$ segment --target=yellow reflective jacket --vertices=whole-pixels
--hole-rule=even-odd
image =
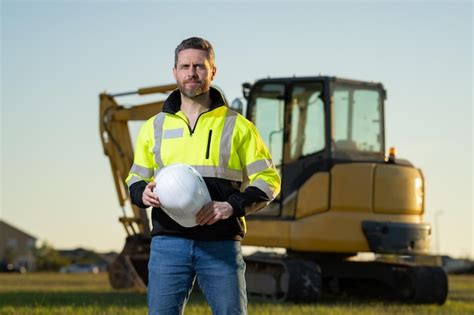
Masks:
[[[209,190],[212,200],[229,202],[234,210],[233,216],[210,225],[185,228],[173,221],[165,212],[158,208],[152,210],[153,235],[164,234],[178,235],[189,238],[202,240],[241,239],[245,232],[245,215],[263,208],[277,196],[280,190],[280,178],[272,162],[269,152],[254,125],[244,117],[226,106],[224,99],[218,90],[211,88],[210,95],[212,101],[210,110],[201,114],[197,120],[194,129],[190,127],[186,116],[180,111],[181,97],[179,90],[174,91],[165,101],[162,112],[147,120],[140,130],[135,146],[134,163],[126,180],[130,190],[132,202],[140,207],[144,208],[141,197],[146,184],[152,180],[160,168],[176,163],[182,163],[193,166],[203,177]]]

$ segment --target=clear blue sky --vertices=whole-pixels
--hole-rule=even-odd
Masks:
[[[387,146],[397,146],[400,157],[407,158],[423,170],[426,180],[426,221],[434,223],[435,213],[439,213],[438,235],[441,252],[459,256],[474,256],[472,186],[473,170],[472,85],[472,1],[381,2],[377,1],[317,2],[232,2],[42,1],[1,1],[1,202],[0,217],[59,248],[81,246],[103,250],[122,248],[125,234],[117,219],[121,212],[116,197],[108,161],[102,152],[98,129],[98,94],[102,91],[118,92],[173,82],[171,72],[174,48],[182,39],[196,35],[208,38],[215,46],[218,71],[215,83],[223,89],[230,100],[240,95],[241,83],[265,77],[326,75],[383,82],[388,92],[386,107]]]

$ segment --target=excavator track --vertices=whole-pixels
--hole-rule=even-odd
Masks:
[[[392,263],[374,261],[366,262],[341,261],[339,262],[322,262],[321,265],[324,287],[323,292],[330,294],[338,294],[343,292],[348,294],[370,298],[377,298],[400,301],[406,303],[415,303],[419,304],[428,303],[432,303],[442,305],[446,301],[448,292],[448,283],[446,274],[441,267],[433,266],[422,266],[406,264]]]
[[[285,255],[269,253],[257,253],[244,258],[247,264],[246,277],[248,294],[252,296],[258,296],[278,301],[285,301],[315,303],[322,298],[328,298],[339,295],[353,296],[372,299],[393,300],[405,303],[428,304],[445,304],[448,292],[448,283],[446,274],[441,267],[433,266],[422,266],[405,263],[392,263],[376,261],[360,262],[341,259],[323,259],[317,260],[300,257],[293,255]]]
[[[249,295],[262,297],[280,301],[307,302],[315,302],[320,298],[322,281],[318,265],[310,261],[289,258],[282,255],[263,253],[257,253],[252,255],[245,257],[246,267],[246,273],[247,291]]]

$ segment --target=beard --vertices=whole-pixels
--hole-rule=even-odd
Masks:
[[[178,88],[183,95],[191,99],[194,98],[198,97],[203,94],[207,92],[209,90],[210,86],[209,84],[205,84],[205,82],[199,81],[186,81],[183,83],[178,83],[177,82]],[[192,87],[187,87],[186,84],[191,82],[194,83],[199,83]]]

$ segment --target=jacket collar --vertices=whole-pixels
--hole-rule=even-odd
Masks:
[[[180,111],[181,101],[181,96],[180,91],[177,89],[171,93],[165,101],[163,107],[162,111],[168,113],[174,114]],[[209,94],[210,92],[210,97],[211,101],[210,110],[212,110],[218,107],[226,105],[225,100],[223,96],[216,88],[210,87]]]

